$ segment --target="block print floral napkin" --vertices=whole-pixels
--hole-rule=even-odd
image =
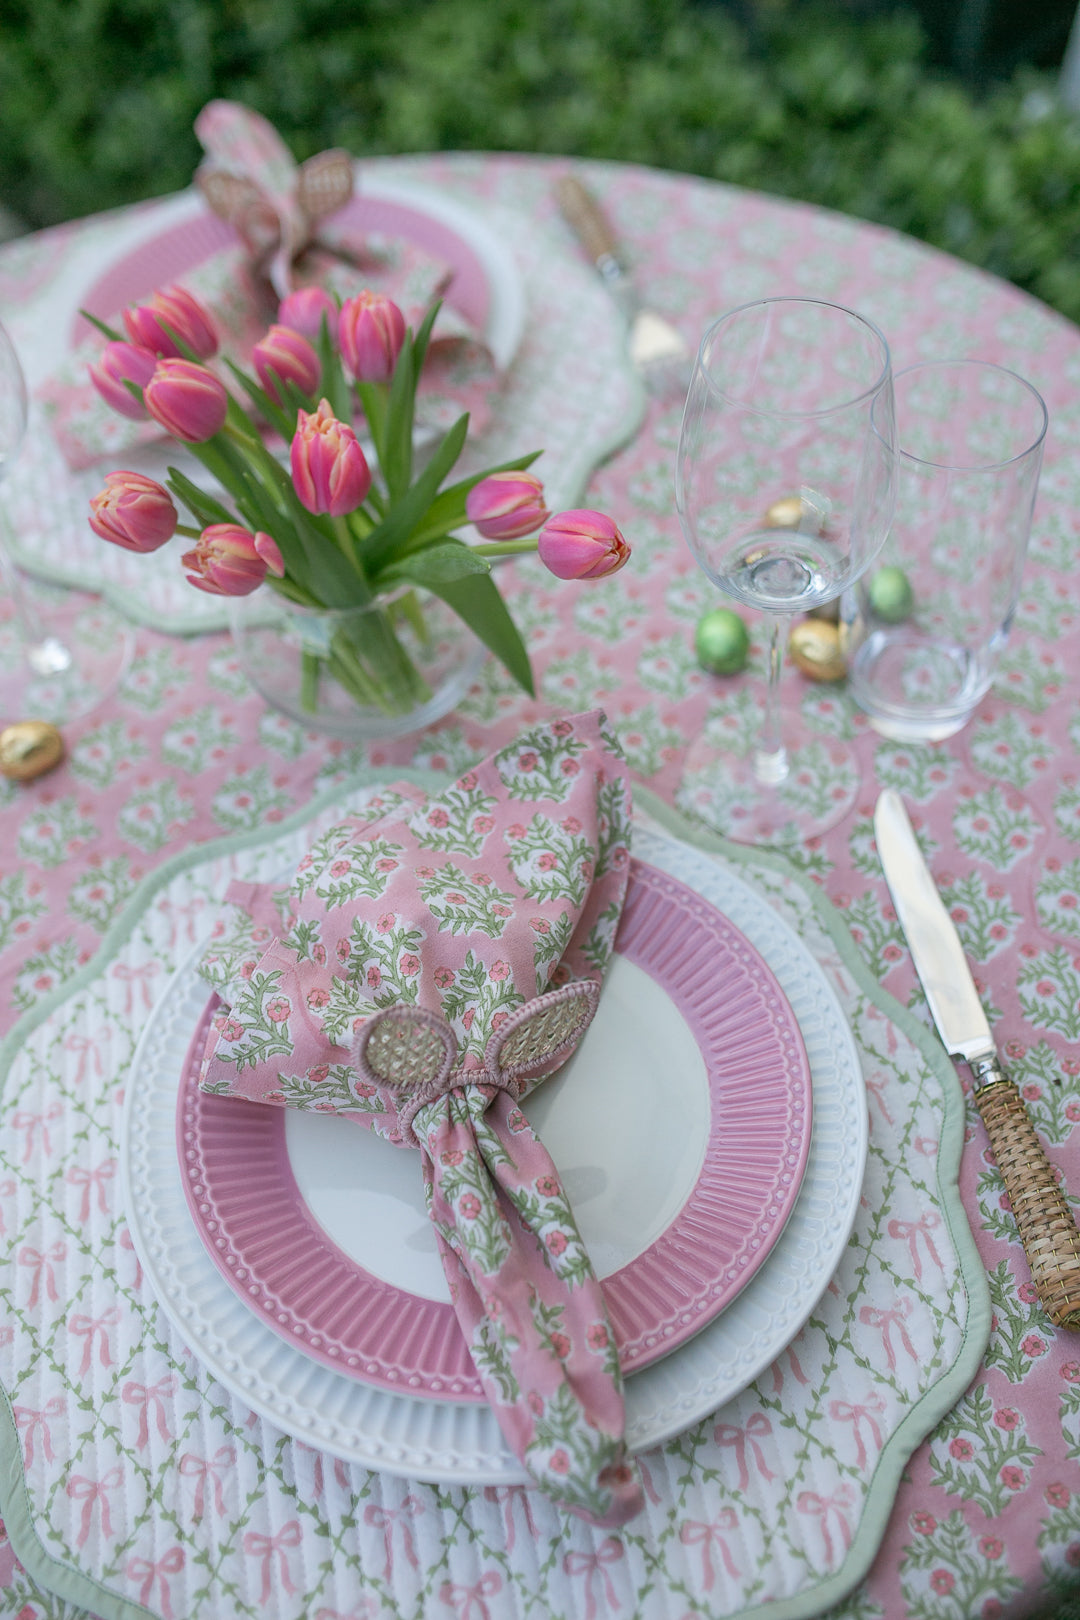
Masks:
[[[397,1144],[419,1146],[431,1219],[457,1313],[486,1393],[514,1453],[557,1502],[601,1526],[621,1525],[643,1505],[637,1472],[625,1454],[621,1373],[603,1297],[554,1165],[517,1104],[571,1054],[593,1015],[622,909],[629,871],[630,793],[625,763],[600,711],[538,724],[433,797],[406,783],[388,790],[329,832],[303,857],[289,886],[233,884],[200,971],[222,998],[203,1064],[203,1089],[254,1102],[331,1112],[365,1125]]]
[[[235,387],[224,359],[248,369],[252,348],[276,317],[279,299],[294,288],[318,284],[346,299],[366,288],[393,298],[414,330],[432,303],[446,293],[454,268],[413,242],[364,229],[363,193],[352,208],[311,219],[303,210],[304,181],[336,161],[348,173],[348,188],[329,197],[348,202],[353,173],[344,153],[326,153],[300,167],[268,121],[238,104],[216,100],[203,109],[194,126],[208,154],[203,169],[239,198],[220,230],[223,245],[186,272],[162,278],[191,292],[212,315],[221,350],[212,365],[229,388]],[[69,468],[80,471],[101,459],[153,443],[164,436],[156,422],[124,419],[106,405],[89,381],[88,370],[106,341],[97,332],[77,347],[37,393]],[[446,416],[468,409],[475,432],[486,426],[495,376],[492,361],[480,335],[446,303],[439,313],[419,394],[429,398],[433,426],[447,426]],[[121,309],[93,311],[120,331]],[[203,187],[220,207],[214,186]]]

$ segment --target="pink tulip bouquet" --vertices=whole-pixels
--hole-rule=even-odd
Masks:
[[[431,692],[403,642],[403,629],[425,632],[417,590],[441,600],[504,665],[526,692],[534,690],[527,651],[491,575],[495,560],[533,550],[559,578],[596,580],[624,566],[630,550],[612,519],[591,510],[549,514],[540,480],[527,470],[539,451],[453,483],[448,481],[465,445],[469,417],[461,416],[418,469],[413,465],[416,387],[438,305],[413,334],[393,301],[367,292],[340,303],[320,288],[292,292],[252,354],[253,376],[227,361],[231,390],[208,364],[218,349],[212,318],[190,295],[175,286],[124,312],[125,336],[95,320],[108,341],[90,375],[101,397],[124,416],[149,418],[187,447],[227,494],[230,506],[172,467],[166,487],[136,472],[112,472],[91,503],[91,527],[103,538],[133,551],[153,552],[178,534],[193,542],[182,558],[190,584],[206,592],[238,599],[266,586],[302,614],[331,609],[336,628],[304,653],[303,709],[317,710],[320,682],[329,677],[363,705],[393,716],[421,709]],[[455,531],[471,524],[480,539],[468,544]],[[288,467],[272,448],[275,436],[288,450]],[[356,435],[362,418],[372,458]],[[181,524],[177,502],[194,522]]]

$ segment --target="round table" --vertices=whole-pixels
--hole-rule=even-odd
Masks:
[[[885,331],[897,367],[924,358],[975,356],[1012,367],[1039,388],[1051,420],[1020,611],[993,689],[963,733],[939,746],[902,747],[876,736],[840,686],[799,686],[807,728],[853,741],[863,778],[856,809],[830,834],[788,854],[837,909],[873,976],[925,1021],[915,978],[874,854],[870,816],[880,787],[897,786],[913,808],[999,1038],[1050,1154],[1080,1198],[1080,669],[1067,652],[1079,614],[1080,332],[1011,286],[887,230],[786,201],[641,167],[582,164],[628,248],[643,295],[693,339],[717,313],[761,294],[807,294],[854,306]],[[628,367],[604,398],[607,425],[582,502],[612,513],[635,550],[630,566],[592,591],[559,585],[525,564],[514,605],[535,665],[538,697],[528,700],[492,665],[454,715],[421,735],[359,747],[313,736],[273,714],[245,684],[223,631],[180,637],[141,623],[133,666],[118,695],[66,730],[68,763],[32,785],[0,784],[0,1030],[35,1016],[90,959],[139,884],[194,847],[280,822],[362,766],[412,766],[454,773],[554,709],[606,708],[636,780],[667,804],[678,803],[683,755],[702,728],[745,742],[754,725],[741,678],[710,678],[694,663],[693,630],[716,597],[685,549],[674,510],[671,475],[682,401],[641,395]],[[847,1597],[823,1584],[818,1601],[760,1587],[740,1607],[766,1617],[829,1611],[853,1620],[1038,1615],[1080,1588],[1080,1337],[1053,1330],[1040,1314],[977,1114],[969,1104],[959,1188],[990,1285],[993,1314],[984,1362],[960,1404],[911,1454],[870,1567]],[[410,1613],[491,1619],[523,1614],[724,1615],[724,1515],[692,1521],[669,1505],[686,1458],[672,1442],[652,1466],[646,1563],[634,1563],[612,1536],[562,1559],[559,1585],[531,1544],[529,1500],[491,1487],[488,1505],[499,1533],[477,1541],[469,1578],[442,1579],[448,1493],[419,1485],[392,1507],[358,1494],[352,1515],[401,1573]],[[545,283],[538,242],[574,286],[585,262],[558,214],[551,187],[567,161],[516,156],[439,155],[377,161],[364,170],[438,189],[486,218],[528,220],[533,287]],[[0,315],[28,353],[71,288],[168,203],[152,203],[16,240],[0,249]],[[170,1614],[171,1583],[184,1565],[194,1479],[207,1513],[224,1466],[244,1469],[247,1441],[230,1444],[231,1457],[204,1457],[194,1417],[180,1474],[163,1485],[169,1534],[101,1564],[101,1612]],[[24,1618],[53,1611],[36,1578],[85,1608],[91,1589],[42,1564],[33,1575],[0,1543],[0,1613]],[[275,1612],[305,1612],[288,1516],[280,1506],[253,1552]],[[274,1456],[280,1493],[306,1470],[299,1502],[327,1501],[341,1465],[298,1447],[282,1462],[282,1438],[232,1410],[240,1430]],[[0,1213],[17,1232],[38,1186],[27,1168],[47,1149],[51,1118],[23,1113],[24,1160],[0,1164]],[[25,1386],[12,1400],[28,1477],[65,1443]],[[133,1349],[85,1299],[79,1353],[104,1370]],[[90,1555],[109,1515],[102,1480],[63,1486]],[[388,1614],[386,1588],[357,1589],[319,1585],[322,1618]],[[63,1288],[65,1259],[60,1254],[11,1268],[21,1287]],[[912,1267],[932,1267],[943,1232],[910,1223]],[[514,372],[545,365],[545,334],[527,321]],[[116,1206],[108,1159],[95,1181],[56,1194]],[[154,1388],[133,1380],[123,1398],[154,1434]],[[9,1457],[0,1498],[12,1521],[21,1482]],[[872,1445],[876,1408],[855,1419],[861,1444]],[[843,1513],[832,1519],[837,1569],[845,1553]],[[891,1103],[870,1088],[871,1133]],[[567,396],[567,410],[588,421],[589,398]],[[159,986],[129,983],[136,1007]],[[101,1054],[81,1054],[88,1088]],[[696,1571],[686,1585],[671,1548]],[[894,1349],[902,1355],[903,1316],[894,1321]],[[581,389],[596,388],[583,353]]]

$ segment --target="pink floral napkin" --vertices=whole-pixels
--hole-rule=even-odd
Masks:
[[[508,1441],[531,1474],[559,1504],[604,1527],[622,1524],[643,1506],[637,1472],[626,1456],[621,1371],[602,1295],[556,1169],[518,1103],[574,1051],[595,1010],[623,904],[629,871],[630,793],[625,764],[600,711],[540,724],[469,771],[436,797],[401,783],[325,835],[303,858],[289,886],[233,885],[200,971],[223,1000],[209,1038],[202,1079],[204,1089],[250,1101],[336,1113],[420,1151],[429,1210],[454,1304],[481,1381]]]
[[[223,359],[248,368],[252,348],[275,319],[280,298],[297,287],[320,284],[344,299],[366,288],[393,298],[414,330],[434,300],[444,295],[454,268],[413,242],[364,229],[363,197],[344,214],[353,192],[352,162],[345,153],[328,151],[300,166],[267,120],[239,104],[214,100],[201,111],[194,126],[207,155],[195,178],[212,208],[227,224],[221,227],[226,244],[183,273],[164,276],[163,284],[184,286],[210,313],[222,348],[213,366],[230,389],[234,385]],[[87,372],[106,340],[96,333],[78,346],[37,392],[67,463],[74,471],[163,437],[158,424],[119,417],[98,397]],[[491,357],[481,339],[460,314],[445,304],[439,314],[420,391],[442,426],[450,411],[470,410],[474,431],[484,427],[495,377]],[[92,311],[123,334],[121,310]]]

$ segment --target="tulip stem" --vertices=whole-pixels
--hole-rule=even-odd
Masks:
[[[201,529],[178,523],[174,532],[179,535],[195,539],[201,538],[202,531]]]
[[[535,552],[537,548],[537,536],[509,541],[470,545],[469,549],[474,555],[496,558]]]

